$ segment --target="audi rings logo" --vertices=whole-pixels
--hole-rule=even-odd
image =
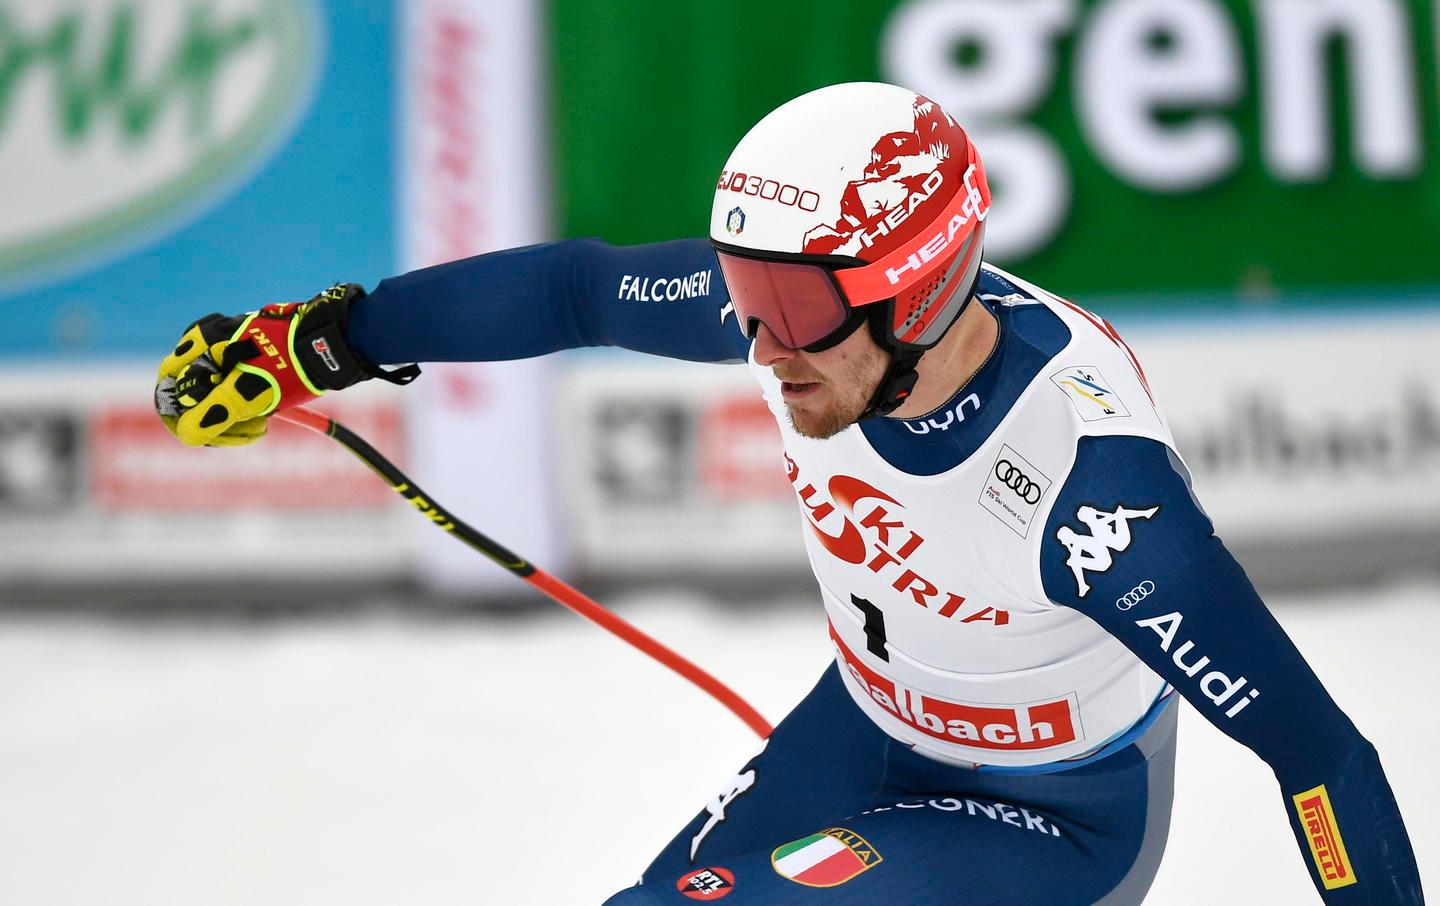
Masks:
[[[1008,459],[1000,459],[995,466],[994,473],[997,479],[1014,491],[1028,504],[1037,504],[1041,498],[1043,491],[1038,485]]]
[[[1128,611],[1145,599],[1156,590],[1155,582],[1149,580],[1145,580],[1115,601],[1117,608],[1123,611]]]

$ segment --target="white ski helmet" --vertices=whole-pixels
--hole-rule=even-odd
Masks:
[[[709,232],[742,328],[751,337],[762,322],[787,346],[816,352],[834,345],[867,321],[878,344],[892,352],[892,364],[866,414],[886,414],[901,404],[914,385],[914,363],[952,327],[973,294],[978,278],[990,195],[981,159],[963,129],[932,100],[896,85],[856,82],[819,88],[783,104],[750,129],[730,156],[717,182]]]

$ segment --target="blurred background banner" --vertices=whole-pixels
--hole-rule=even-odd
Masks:
[[[255,308],[257,300],[291,298],[346,275],[372,280],[395,269],[392,13],[387,4],[326,3],[321,0],[94,0],[10,0],[0,5],[0,291],[9,317],[0,350],[9,355],[77,355],[150,360],[199,314]]]
[[[242,567],[203,556],[208,546],[228,543],[273,565],[276,579],[323,581],[336,569],[367,578],[397,574],[410,566],[394,504],[341,454],[283,426],[251,455],[182,450],[159,425],[149,400],[157,361],[191,321],[210,312],[239,312],[269,301],[304,298],[336,280],[374,281],[396,269],[393,12],[388,5],[306,0],[14,0],[0,3],[0,308],[7,326],[0,339],[0,481],[12,490],[0,501],[0,576],[37,582],[155,584]],[[403,455],[405,436],[399,396],[366,390],[338,403]],[[259,494],[238,497],[224,489],[263,475],[274,477]],[[297,532],[316,536],[314,550],[274,542]]]
[[[1440,395],[1429,352],[1440,347],[1440,74],[1436,67],[1440,0],[852,0],[792,4],[453,0],[355,5],[321,0],[0,0],[0,350],[0,525],[17,539],[0,552],[0,575],[100,580],[112,577],[116,539],[131,539],[124,578],[137,582],[190,569],[155,543],[164,524],[197,524],[258,550],[276,530],[324,518],[333,555],[365,576],[417,581],[436,593],[490,596],[511,586],[504,573],[413,523],[381,493],[319,493],[301,459],[331,455],[298,435],[237,453],[189,455],[146,418],[153,363],[194,317],[307,296],[333,280],[363,281],[484,251],[576,235],[629,243],[702,235],[718,171],[738,136],[774,105],[821,84],[854,79],[896,80],[941,101],[976,135],[995,189],[988,258],[1111,319],[1137,350],[1219,527],[1262,581],[1320,581],[1436,559],[1440,530]],[[759,571],[801,580],[804,567],[774,429],[743,369],[649,361],[613,351],[584,351],[521,363],[432,365],[415,388],[356,391],[354,404],[432,493],[527,555],[558,570],[635,582],[662,574],[727,577],[733,553]],[[230,469],[274,471],[276,488],[236,508],[218,503]],[[33,363],[62,363],[65,379],[36,387]],[[163,475],[210,477],[168,495]]]
[[[739,135],[778,103],[827,83],[879,79],[912,87],[942,104],[977,138],[995,194],[987,257],[1061,293],[1097,298],[1134,294],[1137,303],[1184,294],[1187,303],[1275,297],[1282,291],[1353,301],[1432,288],[1440,281],[1434,238],[1440,227],[1440,124],[1437,120],[1436,21],[1432,0],[844,0],[780,4],[741,0],[721,5],[642,0],[614,7],[577,0],[555,0],[554,89],[562,232],[636,243],[694,234],[706,220],[716,176]],[[646,191],[596,191],[620,182]]]
[[[543,143],[547,111],[542,74],[541,9],[527,0],[421,0],[403,5],[400,82],[402,86],[401,245],[404,271],[550,238],[549,154]],[[406,396],[410,406],[416,473],[451,509],[483,520],[481,530],[499,532],[504,544],[548,568],[564,571],[568,542],[555,525],[556,502],[552,493],[552,425],[533,414],[544,410],[550,396],[551,358],[508,362],[434,364]],[[436,538],[433,528],[417,520],[409,526],[415,572],[425,588],[444,594],[515,590],[514,576],[465,547]]]

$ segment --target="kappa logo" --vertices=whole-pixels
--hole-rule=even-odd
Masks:
[[[1130,509],[1121,504],[1112,512],[1106,512],[1089,505],[1080,506],[1075,517],[1088,527],[1090,534],[1082,535],[1069,526],[1062,526],[1056,533],[1056,538],[1068,551],[1067,566],[1071,569],[1076,581],[1079,595],[1083,598],[1091,589],[1085,577],[1086,571],[1104,574],[1113,566],[1113,554],[1124,552],[1130,545],[1132,538],[1130,523],[1132,519],[1150,519],[1161,510],[1159,505],[1143,509]]]
[[[734,890],[734,874],[724,867],[710,867],[681,876],[676,883],[676,890],[686,897],[694,900],[713,901],[721,899],[729,895]]]
[[[690,859],[694,860],[703,841],[725,818],[726,810],[732,801],[752,788],[756,781],[756,769],[751,767],[732,778],[727,784],[704,808],[710,815],[700,830],[692,839],[690,850]],[[768,739],[762,741],[755,757],[763,753],[768,743]]]

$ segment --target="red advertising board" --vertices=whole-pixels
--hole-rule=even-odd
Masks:
[[[708,403],[703,409],[698,420],[696,446],[696,472],[700,485],[717,500],[754,499],[786,499],[789,495],[784,466],[783,451],[774,418],[760,394],[747,387],[744,392],[724,395]]]
[[[92,411],[88,446],[89,480],[94,504],[109,511],[198,511],[352,509],[373,509],[390,504],[393,495],[385,483],[339,445],[308,430],[272,418],[268,434],[256,444],[238,448],[188,448],[171,437],[149,406],[113,405]],[[324,404],[321,408],[346,424],[389,457],[403,463],[403,421],[398,407],[392,403],[366,400]]]

